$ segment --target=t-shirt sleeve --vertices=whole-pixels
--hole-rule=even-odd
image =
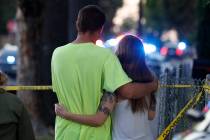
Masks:
[[[56,92],[55,85],[55,79],[54,75],[55,77],[54,72],[54,68],[52,62],[51,65],[51,76],[52,82],[51,80],[52,84],[52,91],[55,92]]]
[[[118,88],[123,85],[128,83],[132,81],[131,80],[124,71],[118,59],[114,54],[110,54],[105,63],[104,62],[103,77],[103,89],[109,92],[113,92]]]
[[[57,50],[54,50],[51,60],[51,76],[52,82],[51,80],[52,84],[52,91],[55,92],[56,92],[55,83],[55,79],[54,66],[54,59],[55,51]]]

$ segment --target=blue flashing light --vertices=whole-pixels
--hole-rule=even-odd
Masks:
[[[116,39],[112,38],[112,39],[107,40],[107,43],[111,46],[117,46],[119,41]]]
[[[157,48],[154,44],[144,43],[143,43],[145,54],[150,54],[156,52]]]

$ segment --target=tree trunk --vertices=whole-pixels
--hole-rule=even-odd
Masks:
[[[41,54],[40,49],[42,45],[41,42],[41,35],[42,25],[43,17],[42,19],[43,9],[43,3],[40,1],[34,1],[34,3],[30,3],[30,2],[26,0],[21,1],[21,0],[19,2],[19,8],[17,14],[18,26],[20,36],[19,53],[19,58],[17,74],[17,83],[21,85],[36,85],[37,81],[38,81],[37,76],[36,68],[39,64],[38,62],[40,54]],[[41,121],[39,117],[39,113],[37,105],[37,97],[35,93],[30,91],[26,91],[22,92],[21,91],[17,93],[19,94],[18,95],[22,100],[26,106],[31,116],[31,119],[36,133],[40,133],[38,131],[41,127],[43,128]]]
[[[57,1],[48,0],[44,1],[40,0],[19,0],[19,9],[17,13],[17,18],[18,22],[20,39],[19,50],[19,55],[17,83],[21,85],[51,85],[51,73],[50,66],[51,56],[54,49],[59,46],[63,45],[67,43],[67,29],[68,21],[67,23],[68,16],[67,18],[68,13],[66,12],[68,8],[67,0]],[[18,95],[22,100],[25,104],[31,116],[32,121],[36,135],[45,135],[48,131],[47,127],[53,126],[54,122],[54,107],[53,105],[56,101],[56,96],[52,92],[24,91],[19,91]]]
[[[143,31],[142,18],[144,18],[144,12],[143,14],[144,10],[143,8],[144,8],[143,0],[140,0],[139,5],[139,19],[138,24],[137,33],[139,36],[143,36]]]
[[[37,65],[36,71],[38,79],[38,84],[45,85],[51,85],[51,57],[54,49],[57,47],[64,45],[68,43],[68,29],[67,31],[68,25],[68,1],[66,0],[59,1],[57,0],[46,0],[45,3],[45,7],[43,17],[44,17],[43,24],[42,35],[41,33],[42,39],[42,47],[40,48],[41,52],[39,59],[38,58],[39,65]],[[47,126],[54,126],[54,119],[55,115],[54,110],[54,103],[58,101],[57,100],[56,95],[51,91],[46,92],[48,91],[38,94],[39,104],[38,102],[39,112],[41,117],[44,122]]]
[[[50,68],[51,60],[52,53],[55,48],[59,46],[64,45],[76,37],[76,31],[75,24],[78,12],[80,8],[88,4],[97,4],[97,0],[82,1],[68,0],[64,0],[60,1],[56,0],[32,0],[18,0],[18,7],[17,17],[19,33],[19,58],[17,76],[17,83],[20,85],[51,85],[51,72]],[[48,131],[48,127],[54,126],[54,104],[57,100],[55,95],[50,91],[41,92],[37,91],[19,91],[18,95],[22,100],[26,106],[31,116],[32,121],[36,136],[45,135]]]

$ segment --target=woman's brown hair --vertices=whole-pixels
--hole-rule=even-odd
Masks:
[[[144,83],[151,82],[154,78],[153,74],[151,72],[147,66],[145,60],[145,56],[144,49],[143,45],[141,41],[138,37],[131,35],[127,35],[123,37],[119,43],[118,48],[116,52],[116,54],[118,57],[124,70],[127,74],[133,81],[134,82],[142,82]],[[138,111],[143,111],[148,110],[151,103],[155,103],[156,102],[154,94],[152,94],[149,96],[142,97],[138,99],[130,99],[131,107],[131,108],[133,112],[134,113]],[[147,100],[147,98],[149,100],[149,104]]]

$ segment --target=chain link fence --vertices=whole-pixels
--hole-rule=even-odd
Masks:
[[[160,88],[157,94],[157,119],[156,117],[157,128],[156,133],[158,137],[163,131],[177,115],[187,103],[190,99],[192,99],[195,95],[199,93],[201,86],[205,84],[205,80],[201,79],[193,79],[191,78],[192,72],[192,68],[190,63],[185,63],[187,64],[176,65],[171,69],[170,70],[166,68],[163,73],[159,78],[161,86],[162,85],[193,85],[189,88],[184,88],[186,87],[180,88],[171,87],[163,88],[165,87]],[[183,131],[191,127],[192,123],[185,115],[169,134],[166,140],[171,140],[174,135],[175,134],[179,132]],[[203,96],[201,100],[195,107],[196,109],[200,110],[203,108],[207,101],[207,96],[206,94],[204,98]]]

